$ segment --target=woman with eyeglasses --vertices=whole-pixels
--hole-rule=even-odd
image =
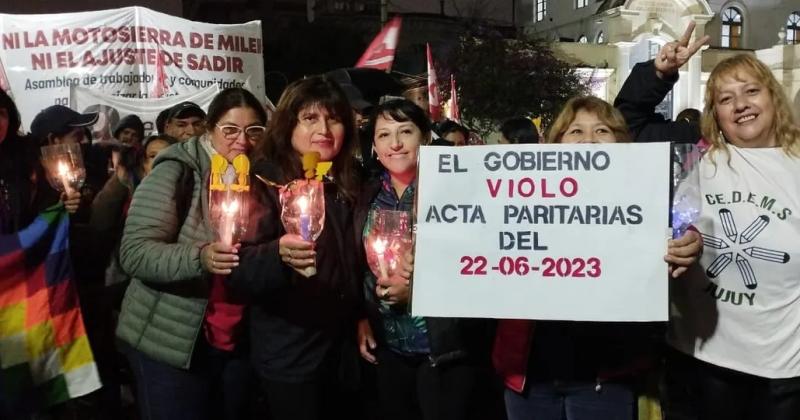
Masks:
[[[250,151],[251,141],[264,135],[266,116],[259,101],[247,90],[234,88],[222,91],[212,100],[207,117],[205,134],[171,146],[159,153],[153,164],[152,170],[135,191],[127,219],[120,250],[120,264],[133,277],[122,304],[117,335],[128,346],[127,354],[137,382],[137,394],[142,418],[232,419],[247,418],[249,405],[250,371],[246,356],[247,346],[242,340],[243,299],[226,288],[225,278],[238,263],[237,245],[228,246],[218,241],[209,218],[209,183],[212,154],[219,154],[229,161]]]

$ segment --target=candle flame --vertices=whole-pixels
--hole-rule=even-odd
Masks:
[[[58,166],[57,170],[60,177],[67,177],[69,173],[69,168],[67,164],[62,161],[59,161],[57,165]]]
[[[305,196],[301,196],[301,197],[297,199],[297,204],[299,208],[301,214],[305,214],[308,207],[308,198]]]
[[[376,238],[373,243],[373,247],[374,251],[378,254],[382,254],[385,252],[387,245],[387,240],[380,238]]]
[[[224,200],[221,206],[222,210],[226,215],[230,215],[236,212],[239,208],[239,204],[238,200],[233,200],[229,202],[225,201]]]

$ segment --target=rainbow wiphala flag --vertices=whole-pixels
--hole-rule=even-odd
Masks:
[[[71,279],[72,271],[68,248],[69,219],[61,204],[43,211],[31,225],[16,234],[0,236],[0,414],[21,414],[41,409],[97,390],[101,385],[84,326],[75,287]]]

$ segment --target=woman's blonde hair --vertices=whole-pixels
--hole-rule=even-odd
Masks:
[[[570,99],[564,106],[556,119],[548,131],[546,138],[546,143],[560,143],[563,136],[579,111],[583,110],[597,115],[598,119],[608,126],[612,131],[617,142],[630,142],[631,140],[627,125],[621,113],[611,105],[602,99],[592,96],[578,96]]]
[[[783,89],[767,66],[759,60],[748,54],[740,54],[724,60],[716,65],[712,71],[707,83],[705,95],[705,106],[701,122],[702,135],[711,145],[710,152],[717,148],[728,154],[727,144],[716,118],[716,95],[724,78],[733,78],[742,82],[741,74],[745,73],[751,76],[759,83],[765,86],[770,94],[775,110],[775,117],[772,123],[772,127],[775,134],[777,144],[789,155],[800,157],[800,129],[795,125],[788,99]]]

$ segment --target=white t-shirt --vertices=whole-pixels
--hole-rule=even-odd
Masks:
[[[800,377],[800,160],[786,155],[781,148],[737,148],[729,145],[730,163],[725,152],[715,151],[716,166],[707,154],[700,162],[700,190],[701,206],[699,218],[695,225],[703,235],[704,252],[699,265],[681,278],[671,280],[671,323],[667,341],[678,350],[715,365],[767,378]]]

